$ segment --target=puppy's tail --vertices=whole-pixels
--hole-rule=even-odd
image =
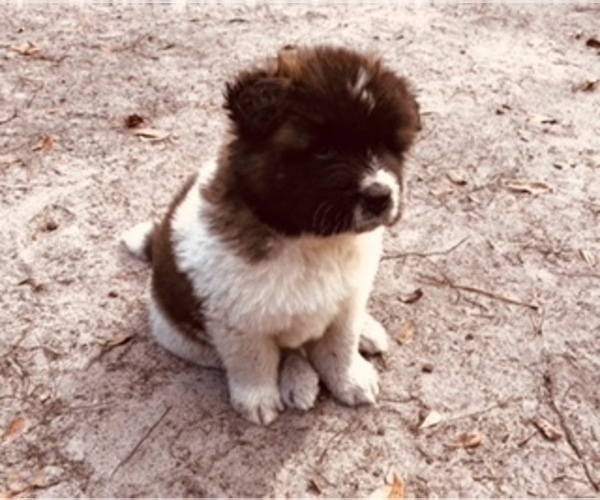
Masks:
[[[149,262],[152,260],[152,236],[154,232],[155,224],[151,221],[147,221],[138,224],[123,233],[121,237],[121,241],[130,253],[135,257],[141,260]]]

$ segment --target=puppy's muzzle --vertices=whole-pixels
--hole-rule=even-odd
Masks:
[[[398,179],[392,174],[382,169],[379,169],[365,177],[361,183],[358,193],[358,199],[354,213],[354,226],[357,231],[363,231],[370,230],[380,225],[392,225],[398,220],[400,213],[400,199],[401,191]]]
[[[375,217],[381,216],[390,211],[393,205],[392,190],[388,185],[380,182],[374,182],[360,190],[360,202],[364,211]]]

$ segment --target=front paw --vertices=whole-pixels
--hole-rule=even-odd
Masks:
[[[378,374],[375,368],[372,364],[357,353],[349,367],[342,373],[334,373],[327,377],[327,385],[329,389],[338,400],[347,405],[352,406],[363,404],[375,404],[379,389]]]
[[[389,345],[387,332],[383,326],[369,314],[367,314],[361,332],[359,347],[360,352],[371,355],[381,354],[387,352]]]
[[[252,423],[260,425],[267,425],[276,419],[278,415],[284,408],[277,386],[250,386],[230,385],[231,402],[234,409],[245,419]]]
[[[280,373],[279,388],[282,399],[285,405],[289,408],[296,408],[305,411],[309,410],[314,406],[319,390],[319,377],[308,361],[300,354],[294,352],[285,356],[282,362]]]

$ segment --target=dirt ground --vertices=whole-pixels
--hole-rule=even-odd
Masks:
[[[600,479],[600,50],[591,39],[600,39],[600,6],[415,5],[331,5],[255,6],[117,6],[111,7],[3,6],[0,18],[0,258],[1,265],[0,412],[0,490],[4,496],[71,497],[203,496],[364,497],[388,481],[393,470],[405,479],[407,497],[598,497]],[[229,407],[223,373],[188,365],[163,351],[150,339],[144,308],[148,268],[128,256],[117,240],[122,230],[163,211],[174,191],[199,163],[216,152],[225,124],[221,106],[224,81],[240,67],[287,44],[326,42],[373,50],[414,82],[422,106],[424,129],[407,167],[408,191],[406,218],[389,233],[370,306],[395,339],[389,354],[375,361],[381,374],[381,395],[377,407],[345,408],[323,393],[315,409],[307,414],[288,411],[267,429],[246,424]],[[134,114],[145,119],[139,128],[127,129],[123,121]],[[541,432],[539,417],[555,428]]]

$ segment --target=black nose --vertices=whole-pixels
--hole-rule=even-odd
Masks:
[[[361,201],[365,209],[374,215],[380,215],[390,208],[392,204],[392,191],[390,187],[385,184],[375,182],[364,188],[360,193],[361,197]]]

